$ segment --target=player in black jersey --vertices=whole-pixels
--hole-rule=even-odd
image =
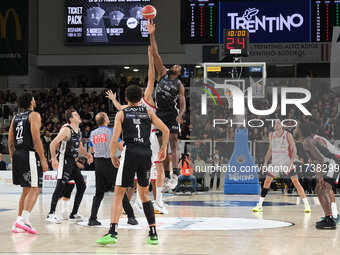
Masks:
[[[176,175],[180,175],[177,166],[179,162],[179,157],[177,140],[180,129],[179,125],[183,123],[183,119],[182,118],[186,109],[186,105],[184,93],[185,93],[184,87],[179,79],[183,71],[183,67],[179,65],[174,65],[167,71],[158,52],[158,49],[155,38],[155,25],[151,19],[149,26],[147,27],[150,35],[150,43],[153,54],[155,66],[158,73],[158,83],[156,89],[156,108],[157,106],[156,114],[170,130],[170,143],[172,158],[173,171]],[[169,169],[169,159],[167,155],[167,159],[163,161],[166,178],[170,178]],[[161,136],[162,132],[159,132],[159,136]]]
[[[111,158],[115,167],[119,167],[117,175],[115,190],[115,194],[111,210],[111,226],[108,234],[96,240],[97,243],[101,245],[113,244],[117,243],[117,234],[118,222],[122,212],[122,200],[127,188],[133,186],[135,173],[137,173],[138,186],[138,191],[143,204],[143,209],[150,228],[149,235],[147,239],[147,244],[158,244],[158,239],[156,231],[154,208],[148,194],[152,152],[150,148],[150,141],[151,123],[163,132],[163,145],[158,153],[160,162],[166,157],[166,152],[169,136],[169,130],[159,118],[154,113],[139,105],[142,95],[142,91],[140,87],[133,85],[126,88],[126,100],[129,106],[117,113],[113,133],[113,140],[111,144]],[[121,133],[123,134],[124,148],[121,157],[121,162],[115,155],[115,153]]]
[[[57,185],[53,194],[51,204],[49,215],[47,216],[46,220],[53,223],[61,223],[61,221],[55,214],[57,204],[60,196],[63,191],[68,180],[72,179],[76,182],[77,192],[74,201],[73,209],[69,217],[71,221],[79,221],[85,219],[77,213],[84,194],[86,187],[84,179],[76,163],[76,159],[79,154],[83,155],[88,159],[88,163],[92,163],[93,159],[91,154],[86,151],[81,142],[81,133],[79,127],[81,120],[79,114],[73,109],[68,109],[65,113],[66,120],[69,124],[64,125],[55,139],[51,142],[50,147],[52,166],[53,168],[58,170],[57,179]],[[60,145],[59,150],[59,162],[56,157],[56,148]]]
[[[316,172],[317,184],[315,190],[321,205],[325,213],[324,219],[316,223],[316,229],[336,229],[336,223],[333,216],[332,211],[332,206],[331,201],[334,200],[335,202],[335,196],[332,187],[328,182],[332,178],[327,178],[327,173],[325,176],[324,167],[325,159],[332,159],[336,161],[338,160],[335,155],[329,152],[326,148],[321,145],[316,141],[312,139],[312,133],[310,125],[306,123],[301,123],[294,129],[294,136],[299,139],[302,144],[304,149],[310,156],[312,158],[316,160],[316,166],[312,169]],[[331,170],[330,166],[327,167],[329,172]]]
[[[36,230],[29,224],[29,216],[35,204],[41,189],[43,172],[48,171],[48,165],[45,157],[42,143],[40,137],[41,118],[40,114],[34,111],[35,105],[35,101],[31,93],[25,92],[18,99],[19,112],[12,120],[9,131],[8,138],[9,152],[13,167],[13,184],[19,185],[23,188],[19,204],[18,218],[13,225],[12,232],[16,233],[23,232],[27,232],[32,234],[36,234]]]

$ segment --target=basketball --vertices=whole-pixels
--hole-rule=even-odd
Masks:
[[[142,14],[144,18],[148,20],[152,20],[156,17],[157,13],[157,11],[155,7],[151,5],[146,5],[142,10]]]

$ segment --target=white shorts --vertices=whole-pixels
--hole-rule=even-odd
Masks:
[[[150,176],[151,181],[156,181],[157,177],[157,169],[155,164],[152,164]]]
[[[160,163],[159,159],[158,158],[158,154],[160,149],[158,139],[156,135],[156,130],[152,130],[151,134],[150,135],[150,140],[152,153],[152,157],[151,162],[154,163]]]
[[[281,176],[282,173],[289,177],[295,175],[296,171],[296,168],[294,164],[293,165],[290,169],[289,164],[290,163],[285,163],[287,164],[277,165],[268,165],[266,170],[266,174],[274,178],[282,177]]]

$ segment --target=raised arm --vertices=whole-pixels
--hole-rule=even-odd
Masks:
[[[167,148],[169,139],[170,132],[166,125],[156,116],[156,114],[151,111],[148,110],[148,114],[153,125],[154,124],[162,133],[162,147],[161,147],[158,155],[159,159],[159,161],[163,161],[166,157]]]
[[[34,146],[35,149],[40,159],[41,165],[43,169],[44,172],[48,170],[48,166],[47,161],[45,157],[44,151],[40,136],[41,121],[41,117],[39,113],[35,112],[32,112],[29,117],[29,122],[30,122],[32,138]]]
[[[179,100],[180,106],[179,113],[176,119],[179,124],[181,124],[183,123],[183,119],[182,119],[184,112],[185,114],[186,109],[185,92],[183,84],[181,82],[179,89]]]
[[[153,58],[151,46],[149,46],[148,49],[149,66],[148,75],[148,82],[147,87],[144,93],[144,97],[147,102],[153,105],[154,105],[153,99],[152,96],[154,89],[155,75],[155,71]]]
[[[110,99],[118,111],[120,111],[126,108],[128,106],[126,105],[122,105],[117,101],[116,97],[116,93],[113,93],[112,90],[108,90],[107,92],[106,90],[106,97]]]
[[[166,75],[167,71],[167,70],[163,64],[162,60],[158,52],[158,49],[157,44],[155,38],[155,30],[156,28],[154,22],[153,24],[153,20],[150,20],[148,25],[147,28],[149,32],[150,38],[150,43],[154,59],[155,66],[158,73],[158,80],[165,75]]]

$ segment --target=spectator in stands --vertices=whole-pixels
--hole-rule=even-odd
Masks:
[[[6,164],[3,160],[3,156],[1,152],[0,155],[0,170],[6,170]]]
[[[191,159],[191,155],[190,153],[186,153],[181,159],[179,165],[178,163],[178,168],[182,170],[179,171],[181,172],[179,177],[178,178],[178,183],[175,190],[177,192],[179,192],[180,187],[183,181],[187,180],[191,181],[193,186],[191,192],[192,193],[196,193],[197,185],[197,180],[195,176],[193,174],[193,164]]]
[[[250,137],[249,136],[250,140],[254,141],[258,141],[262,140],[262,138],[261,134],[258,129],[259,128],[254,128],[252,133]]]
[[[262,140],[265,141],[269,141],[269,136],[268,127],[265,126],[261,132]]]
[[[86,89],[84,88],[83,87],[82,92],[80,95],[80,98],[84,100],[84,99],[89,97],[89,95],[90,94],[86,93]]]
[[[89,139],[91,131],[91,128],[88,126],[87,125],[82,133],[82,139],[85,140],[83,139],[88,140]]]
[[[205,161],[201,159],[200,155],[198,154],[196,154],[196,158],[194,162],[194,176],[196,177],[197,181],[197,183],[200,183],[204,189],[206,171],[205,170]]]

